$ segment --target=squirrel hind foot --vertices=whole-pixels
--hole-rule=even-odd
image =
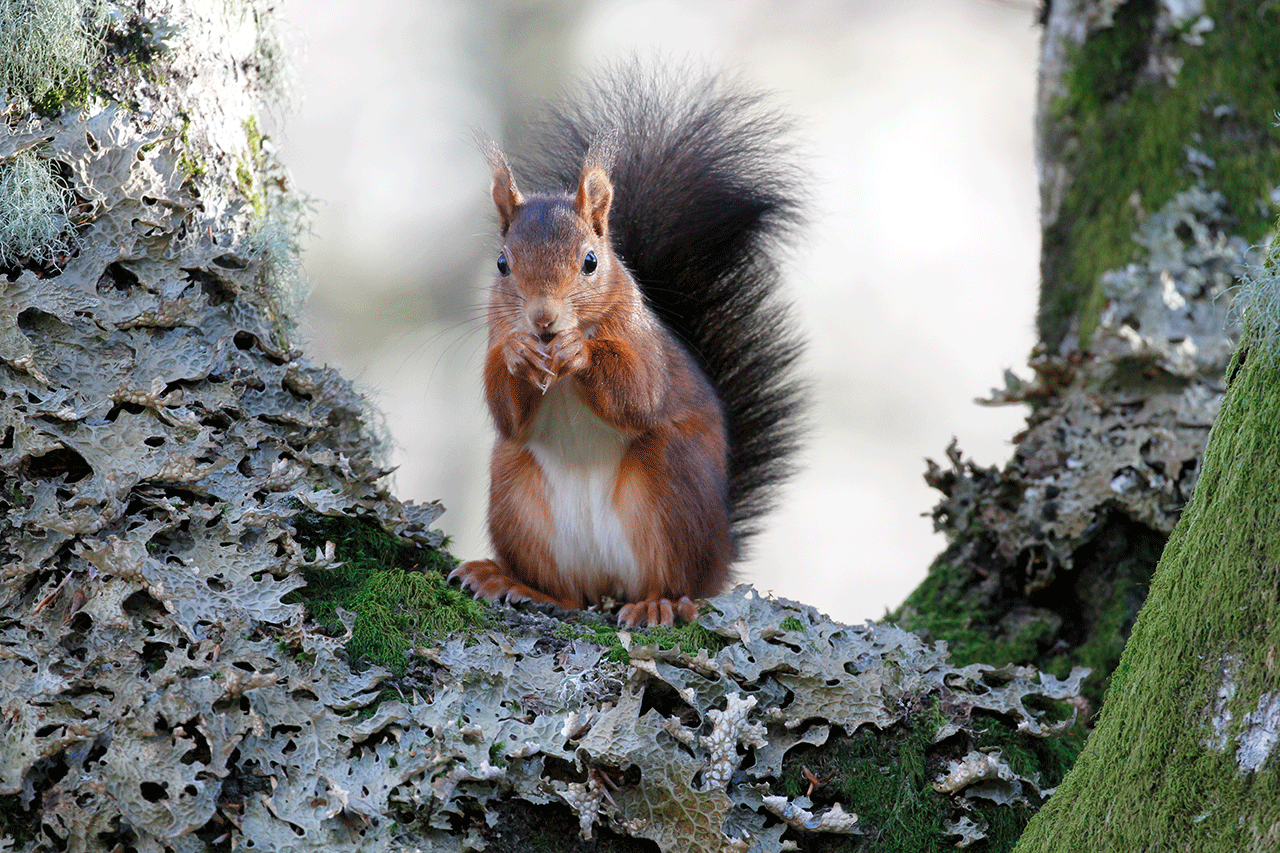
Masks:
[[[696,620],[699,608],[687,595],[674,602],[666,597],[655,597],[624,605],[619,611],[617,621],[619,627],[674,626],[677,615],[681,621],[690,623]]]
[[[475,597],[493,603],[504,603],[512,605],[524,602],[553,605],[564,610],[576,610],[579,605],[575,602],[557,599],[527,585],[515,578],[492,559],[466,561],[449,573],[448,581],[458,580],[463,589],[470,591]]]

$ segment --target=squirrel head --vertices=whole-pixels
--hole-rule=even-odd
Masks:
[[[618,286],[634,287],[613,252],[609,238],[609,216],[614,192],[604,161],[588,153],[575,192],[521,193],[504,156],[493,146],[488,155],[493,171],[491,190],[503,244],[498,257],[495,296],[508,307],[518,305],[532,332],[548,340],[561,331],[576,328],[588,336],[607,311],[618,303]]]

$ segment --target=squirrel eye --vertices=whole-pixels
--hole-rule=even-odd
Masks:
[[[593,251],[588,251],[585,256],[582,266],[582,272],[588,275],[592,274],[597,268],[597,259]]]
[[[497,260],[497,268],[500,275],[504,277],[508,276],[510,273],[510,269],[505,252],[504,250],[500,254]]]

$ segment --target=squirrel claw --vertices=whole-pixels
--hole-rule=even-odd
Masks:
[[[624,605],[618,613],[617,622],[619,626],[630,628],[661,625],[666,626],[674,626],[677,616],[684,622],[692,622],[697,618],[698,607],[689,597],[685,596],[673,603],[670,598],[656,597]]]
[[[462,588],[471,592],[476,598],[485,600],[493,604],[504,603],[511,605],[526,602],[537,604],[550,604],[565,610],[575,610],[579,605],[574,602],[556,599],[517,580],[492,560],[475,560],[461,564],[449,573],[448,580],[459,580]]]

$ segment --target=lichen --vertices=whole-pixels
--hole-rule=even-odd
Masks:
[[[663,650],[677,648],[692,657],[702,649],[714,654],[728,643],[725,639],[701,626],[698,622],[626,630],[618,628],[612,619],[607,617],[599,619],[579,619],[559,625],[555,630],[557,635],[566,638],[580,638],[605,646],[607,659],[620,664],[631,660],[630,647],[651,645]]]
[[[41,113],[56,114],[70,89],[83,89],[85,80],[100,48],[101,36],[101,3],[94,0],[24,0],[24,2],[6,2],[0,10],[0,56],[5,58],[0,64],[0,86],[23,105],[38,104]]]
[[[373,667],[354,672],[347,657],[355,620],[342,614],[321,633],[290,596],[334,557],[335,549],[304,549],[295,538],[297,514],[355,517],[430,550],[441,538],[428,528],[439,509],[401,504],[389,495],[364,433],[365,403],[342,378],[286,348],[258,256],[239,257],[229,250],[251,233],[251,220],[226,175],[227,111],[249,110],[256,94],[236,76],[253,63],[234,42],[199,42],[219,27],[217,12],[200,5],[138,3],[128,13],[141,21],[164,13],[184,22],[151,59],[167,73],[159,76],[108,51],[93,72],[96,91],[118,95],[39,117],[11,97],[0,152],[6,170],[33,163],[75,199],[75,214],[55,230],[64,251],[42,265],[24,248],[0,292],[0,702],[5,711],[5,749],[0,751],[0,782],[7,845],[24,850],[228,846],[232,835],[266,846],[293,843],[299,826],[320,846],[349,840],[362,820],[376,820],[389,756],[367,741],[389,725],[378,709],[387,672]],[[180,147],[210,166],[202,176],[179,167]],[[13,44],[3,43],[0,68],[22,64]],[[5,206],[10,251],[20,213]],[[48,3],[16,3],[2,13],[21,8],[53,9]]]
[[[1280,236],[1270,242],[1265,257],[1246,267],[1241,287],[1235,303],[1242,324],[1253,330],[1251,345],[1257,348],[1257,354],[1264,358],[1274,360],[1280,357],[1280,297],[1280,288],[1276,284],[1276,276],[1280,268]],[[1275,231],[1280,235],[1280,221]]]
[[[726,787],[732,772],[738,764],[738,745],[762,750],[765,746],[765,727],[758,722],[748,724],[748,713],[758,704],[755,697],[743,697],[739,692],[726,695],[726,708],[709,710],[706,715],[712,726],[712,731],[703,737],[701,742],[708,755],[708,765],[702,776],[702,789],[707,790]]]
[[[71,194],[56,170],[56,165],[31,150],[21,150],[0,162],[0,268],[10,268],[26,261],[42,265],[53,261],[58,253],[69,253]]]
[[[954,444],[948,449],[949,467],[931,463],[925,479],[945,496],[934,511],[935,526],[948,535],[949,546],[891,620],[950,644],[958,661],[1027,662],[1061,675],[1075,665],[1095,671],[1085,696],[1097,708],[1144,595],[1156,562],[1198,479],[1200,456],[1223,395],[1222,375],[1234,346],[1232,295],[1257,253],[1231,232],[1223,196],[1193,188],[1181,193],[1141,222],[1131,241],[1140,250],[1132,262],[1101,277],[1107,305],[1098,314],[1086,357],[1038,356],[1031,362],[1037,377],[1029,383],[1010,375],[992,402],[1029,402],[1035,407],[1005,469],[982,468],[964,460]]]
[[[843,627],[809,608],[739,590],[706,602],[699,624],[668,631],[622,632],[575,622],[573,637],[556,636],[557,619],[530,610],[484,610],[441,582],[437,506],[402,503],[387,493],[365,402],[342,378],[292,349],[278,300],[282,286],[251,239],[264,220],[234,174],[271,59],[255,56],[257,9],[143,0],[111,26],[153,36],[146,51],[108,51],[94,71],[94,96],[82,111],[26,121],[0,141],[5,159],[29,150],[57,163],[77,201],[77,250],[56,271],[19,269],[0,293],[0,695],[6,735],[0,766],[7,846],[26,852],[59,849],[478,849],[511,831],[501,816],[525,808],[552,812],[560,825],[669,849],[789,849],[816,836],[850,840],[866,825],[861,804],[817,791],[781,791],[796,754],[850,734],[898,731],[925,701],[956,731],[939,744],[923,728],[900,755],[915,777],[926,780],[944,753],[982,736],[967,721],[998,716],[1022,739],[1055,739],[1066,725],[1033,699],[1065,700],[1080,692],[1082,671],[1060,679],[1016,667],[951,666],[943,650],[890,626]],[[256,182],[273,167],[266,139],[251,144]],[[938,793],[936,824],[965,810]]]

